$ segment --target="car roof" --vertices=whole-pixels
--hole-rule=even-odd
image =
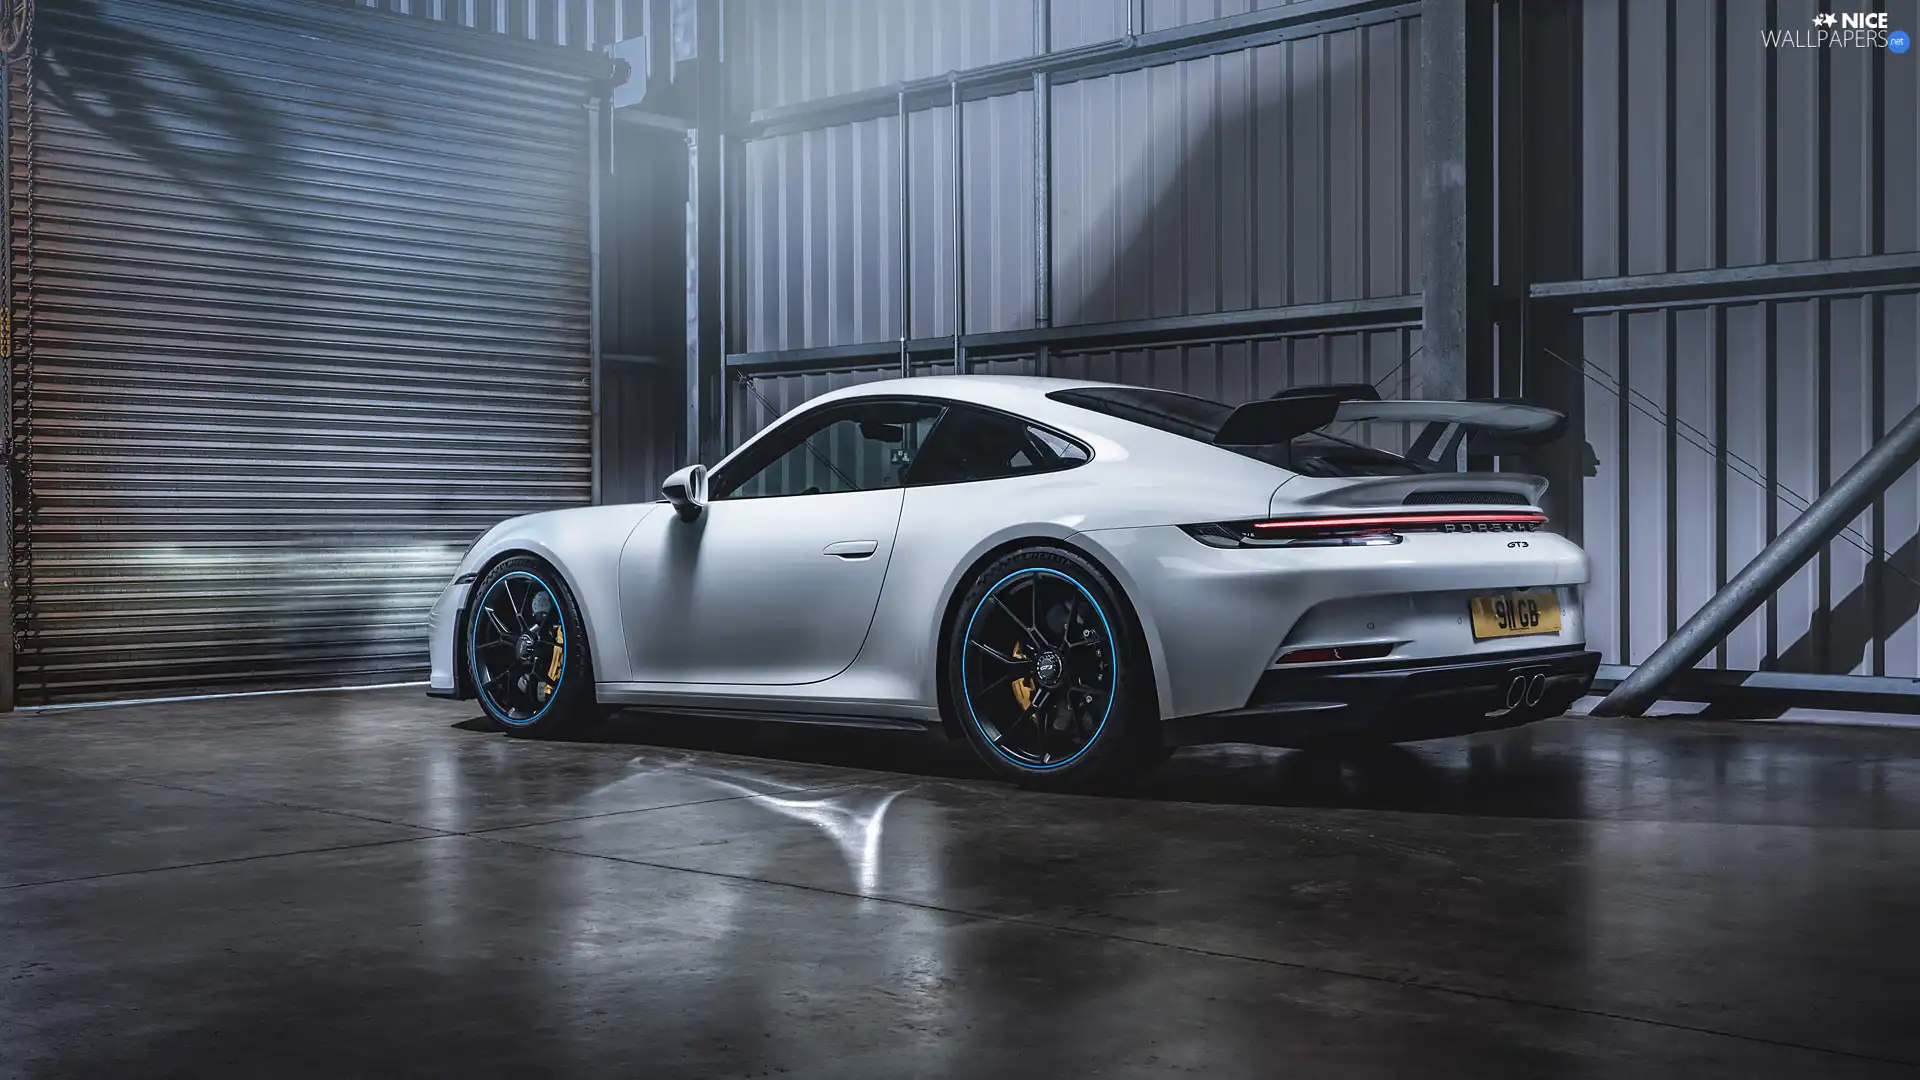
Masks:
[[[1050,400],[1047,395],[1062,390],[1124,385],[1096,380],[1080,380],[1018,375],[924,375],[915,377],[878,380],[840,388],[810,399],[804,406],[809,409],[828,403],[871,397],[911,396],[973,403],[1039,419],[1061,415],[1059,409],[1068,408],[1073,416],[1081,411]]]

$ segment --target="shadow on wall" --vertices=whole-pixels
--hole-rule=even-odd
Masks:
[[[300,220],[327,210],[315,195],[315,154],[287,130],[289,108],[275,94],[337,95],[305,103],[350,111],[355,128],[340,137],[395,128],[377,93],[269,81],[301,78],[257,58],[304,42],[296,27],[274,27],[267,12],[222,23],[244,48],[194,36],[216,16],[193,5],[137,5],[119,0],[60,0],[38,6],[35,69],[43,133],[39,162],[68,174],[45,195],[81,220],[82,231],[125,241],[130,257],[93,280],[67,284],[83,291],[86,316],[51,305],[39,318],[61,332],[42,349],[48,363],[80,364],[134,320],[145,320],[111,356],[119,367],[181,365],[242,361],[242,381],[300,377],[301,368],[380,355],[302,336],[308,307],[361,299],[350,291],[318,296],[290,276],[327,254]],[[125,606],[95,656],[107,659],[81,676],[61,672],[69,657],[49,658],[47,681],[82,678],[169,691],[414,678],[423,666],[424,614],[473,534],[449,536],[459,525],[418,527],[474,514],[455,488],[430,490],[391,520],[371,508],[319,501],[305,513],[246,500],[303,465],[300,427],[355,422],[346,410],[311,409],[277,389],[209,394],[200,382],[151,379],[150,401],[180,404],[179,428],[227,457],[215,466],[159,436],[141,445],[169,463],[152,469],[88,462],[77,485],[107,513],[87,522],[89,541],[112,548]],[[208,293],[207,321],[164,321],[149,314],[158,305],[197,306],[205,269],[180,253],[178,236],[198,233],[216,259],[233,252],[268,271]],[[129,505],[145,511],[162,496],[180,507],[258,507],[251,518],[174,519],[178,539],[118,530]],[[408,465],[415,475],[444,465],[427,449]],[[154,633],[187,624],[176,644],[153,645]],[[344,436],[346,461],[358,461],[374,452]],[[77,193],[69,178],[78,172],[104,195]],[[61,639],[49,634],[31,647],[58,652]],[[72,688],[54,687],[45,697],[73,696]],[[23,700],[40,692],[23,681]],[[227,319],[213,338],[202,330]],[[133,280],[156,265],[151,282]]]
[[[246,92],[236,81],[189,52],[108,17],[103,0],[62,0],[56,12],[43,9],[38,19],[37,85],[80,123],[135,154],[260,235],[282,238],[287,230],[268,220],[246,200],[246,188],[273,190],[284,184],[280,170],[289,152],[269,106]]]
[[[1760,670],[1800,673],[1849,674],[1870,663],[1873,640],[1911,622],[1920,612],[1920,535],[1915,535],[1884,558],[1874,560],[1862,575],[1862,583],[1827,607],[1815,609],[1808,630],[1780,652],[1779,657],[1763,659]],[[1706,718],[1753,718],[1763,713],[1778,718],[1791,706],[1780,704],[1761,705],[1743,700],[1711,706],[1700,715]],[[1832,542],[1836,547],[1847,542],[1842,537]]]
[[[1068,84],[1055,91],[1054,322],[1059,326],[1406,295],[1419,290],[1417,36],[1414,23],[1391,23]],[[1087,372],[1150,381],[1230,401],[1263,396],[1289,384],[1379,378],[1414,346],[1401,347],[1383,364],[1359,333],[1224,348],[1166,349],[1132,369]],[[1397,382],[1382,389],[1396,397],[1404,390]],[[1030,302],[1014,313],[1030,321]],[[1066,371],[1088,367],[1078,359]]]

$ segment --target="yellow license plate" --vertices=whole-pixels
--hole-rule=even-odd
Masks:
[[[1471,597],[1469,604],[1474,640],[1541,634],[1558,634],[1561,629],[1561,614],[1556,593],[1551,591],[1493,594]]]

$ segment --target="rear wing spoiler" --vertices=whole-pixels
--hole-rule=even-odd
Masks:
[[[1451,400],[1383,400],[1369,384],[1336,384],[1288,388],[1263,401],[1248,402],[1236,408],[1214,438],[1216,446],[1279,445],[1336,422],[1374,421],[1425,424],[1405,455],[1418,463],[1436,466],[1456,460],[1463,442],[1475,454],[1519,454],[1553,442],[1565,434],[1566,415],[1510,398]]]

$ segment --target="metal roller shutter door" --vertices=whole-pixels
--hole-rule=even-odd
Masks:
[[[18,64],[8,88],[14,457],[13,533],[16,670],[20,704],[227,690],[387,682],[424,677],[424,615],[467,543],[506,516],[587,503],[591,487],[588,234],[589,106],[601,60],[453,29],[285,0],[41,0],[31,69]]]

